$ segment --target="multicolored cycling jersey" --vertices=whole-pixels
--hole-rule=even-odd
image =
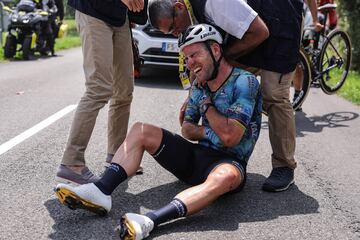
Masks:
[[[196,81],[192,86],[185,114],[185,121],[198,124],[202,117],[202,126],[205,126],[206,138],[198,142],[200,144],[222,151],[240,160],[247,162],[254,148],[256,142],[259,136],[261,125],[262,103],[262,98],[260,92],[260,84],[254,75],[248,72],[238,68],[234,68],[228,78],[218,90],[214,92],[210,92],[209,88],[202,88],[197,86]],[[245,130],[243,137],[238,144],[232,147],[225,147],[220,139],[210,127],[208,120],[205,116],[201,116],[200,109],[200,105],[209,95],[214,105],[218,112],[231,119],[236,119]]]

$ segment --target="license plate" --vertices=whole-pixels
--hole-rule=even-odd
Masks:
[[[163,42],[162,45],[162,51],[165,52],[178,52],[179,50],[178,45],[177,43],[173,43]]]

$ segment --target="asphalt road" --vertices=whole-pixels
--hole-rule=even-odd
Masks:
[[[263,118],[262,132],[248,167],[248,182],[243,192],[222,198],[206,209],[196,215],[160,226],[148,239],[176,240],[181,239],[225,239],[229,240],[248,239],[360,239],[360,140],[360,108],[336,96],[326,96],[320,89],[312,88],[309,96],[303,107],[304,111],[296,113],[297,131],[297,142],[296,157],[298,164],[296,171],[296,184],[287,191],[280,193],[268,193],[261,191],[261,185],[271,170],[270,155],[271,151],[268,139],[267,118]],[[0,239],[116,239],[113,230],[118,223],[120,216],[126,212],[146,213],[165,204],[178,192],[188,187],[161,168],[145,153],[143,165],[145,171],[143,175],[134,177],[119,187],[113,194],[113,209],[107,217],[101,217],[82,211],[72,211],[60,205],[53,193],[55,172],[62,156],[73,115],[72,111],[30,136],[0,155]],[[80,48],[61,52],[57,58],[39,59],[27,62],[15,61],[0,65],[0,149],[10,140],[19,135],[68,106],[76,104],[82,94],[84,81]],[[136,81],[130,124],[138,121],[149,122],[179,133],[178,110],[186,95],[176,78],[176,73],[156,70],[146,72],[144,79]],[[99,175],[102,171],[106,152],[106,108],[101,111],[86,155],[88,166]]]

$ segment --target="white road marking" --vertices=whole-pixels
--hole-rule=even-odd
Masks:
[[[38,132],[47,127],[67,114],[74,110],[77,106],[78,105],[69,105],[63,109],[44,120],[34,126],[8,141],[0,145],[0,155],[1,155],[9,150],[18,144],[22,142]]]

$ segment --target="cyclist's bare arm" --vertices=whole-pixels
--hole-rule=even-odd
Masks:
[[[230,45],[232,46],[227,46],[225,50],[225,57],[229,60],[235,60],[256,48],[256,47],[269,37],[269,31],[266,25],[263,21],[259,16],[257,16],[250,25],[248,29],[242,38],[243,39],[236,39],[233,44]]]
[[[305,0],[305,2],[308,6],[313,20],[312,27],[314,27],[314,31],[319,32],[324,27],[320,22],[319,24],[318,17],[317,4],[316,0]]]

